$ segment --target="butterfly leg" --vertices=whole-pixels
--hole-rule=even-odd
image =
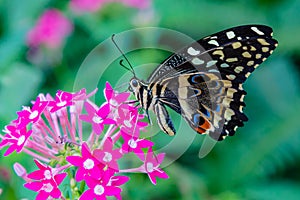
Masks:
[[[153,125],[151,118],[150,118],[148,110],[146,110],[146,114],[148,119],[151,126]]]
[[[176,132],[176,131],[172,122],[166,109],[164,105],[160,103],[156,103],[154,107],[154,111],[157,117],[157,121],[160,128],[166,133],[171,136],[174,136]]]
[[[137,100],[133,100],[129,101],[123,102],[123,104],[132,104],[139,103],[139,101]]]

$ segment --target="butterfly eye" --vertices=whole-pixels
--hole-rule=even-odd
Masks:
[[[131,86],[134,88],[138,87],[138,81],[136,79],[132,79],[131,82]]]

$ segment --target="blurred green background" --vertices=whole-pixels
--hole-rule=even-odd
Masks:
[[[0,126],[1,128],[17,117],[15,113],[23,105],[27,105],[41,92],[54,94],[57,89],[72,91],[77,72],[84,59],[93,48],[113,34],[134,28],[150,26],[168,28],[178,31],[197,39],[233,26],[255,23],[268,25],[273,28],[275,37],[280,44],[271,57],[257,69],[244,86],[248,94],[245,99],[247,106],[245,110],[249,120],[243,128],[238,129],[236,136],[228,138],[224,141],[217,144],[207,157],[199,159],[198,154],[203,137],[197,136],[193,143],[181,158],[165,169],[171,178],[164,180],[159,180],[157,186],[153,186],[145,175],[133,174],[129,183],[126,184],[122,193],[124,199],[137,200],[180,199],[189,200],[196,199],[221,200],[256,199],[263,200],[300,199],[300,92],[299,88],[300,72],[300,0],[218,0],[212,1],[202,0],[153,0],[147,9],[142,10],[117,3],[108,3],[96,12],[77,15],[70,10],[68,0],[29,0],[21,3],[17,0],[0,0]],[[29,58],[33,51],[26,46],[26,35],[43,12],[50,8],[58,8],[73,24],[73,31],[60,48],[54,50],[43,48],[33,54],[35,59]],[[34,193],[23,188],[23,181],[15,175],[12,169],[13,162],[21,162],[29,171],[33,167],[31,158],[23,154],[15,154],[4,158],[1,150],[0,159],[0,188],[4,189],[0,199],[19,199],[24,198],[33,199]],[[128,55],[133,64],[141,64],[154,56],[159,63],[165,56],[149,51],[140,56]],[[112,69],[99,84],[99,88],[104,88],[105,78],[115,84]],[[151,71],[147,69],[142,76],[147,77]],[[163,140],[173,140],[165,136]]]

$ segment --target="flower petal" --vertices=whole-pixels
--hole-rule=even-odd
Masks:
[[[58,186],[64,179],[67,175],[67,173],[60,173],[62,174],[58,174],[54,176],[54,179],[56,182]]]
[[[26,188],[30,190],[36,191],[36,192],[40,190],[42,188],[43,184],[42,182],[27,182],[29,183],[25,183],[24,186]]]
[[[52,197],[57,199],[61,197],[61,192],[58,188],[54,188],[51,192],[51,194],[50,194]]]
[[[114,91],[112,87],[109,82],[106,82],[106,88],[104,90],[105,96],[107,101],[109,101],[111,98]]]
[[[82,158],[79,156],[69,156],[65,158],[67,159],[66,160],[70,163],[75,166],[81,166],[82,164]]]

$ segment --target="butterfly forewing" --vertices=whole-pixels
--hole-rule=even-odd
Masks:
[[[172,55],[164,61],[163,61],[161,65],[155,69],[148,79],[148,82],[160,81],[166,78],[185,73],[200,72],[220,72],[222,79],[236,80],[242,83],[249,76],[252,71],[270,55],[277,45],[277,41],[272,38],[272,29],[269,27],[261,25],[247,25],[245,26],[241,26],[222,31],[202,39],[184,48]]]
[[[246,25],[225,30],[204,38],[182,49],[168,58],[157,67],[148,79],[149,83],[147,90],[151,95],[151,99],[158,122],[162,130],[170,135],[175,135],[175,129],[164,105],[169,107],[182,115],[192,128],[200,134],[207,133],[213,138],[220,141],[229,135],[234,135],[237,128],[243,126],[244,122],[248,120],[243,111],[245,104],[243,101],[246,94],[242,87],[242,84],[256,68],[261,63],[273,52],[277,45],[277,41],[272,38],[272,28],[261,25]]]

